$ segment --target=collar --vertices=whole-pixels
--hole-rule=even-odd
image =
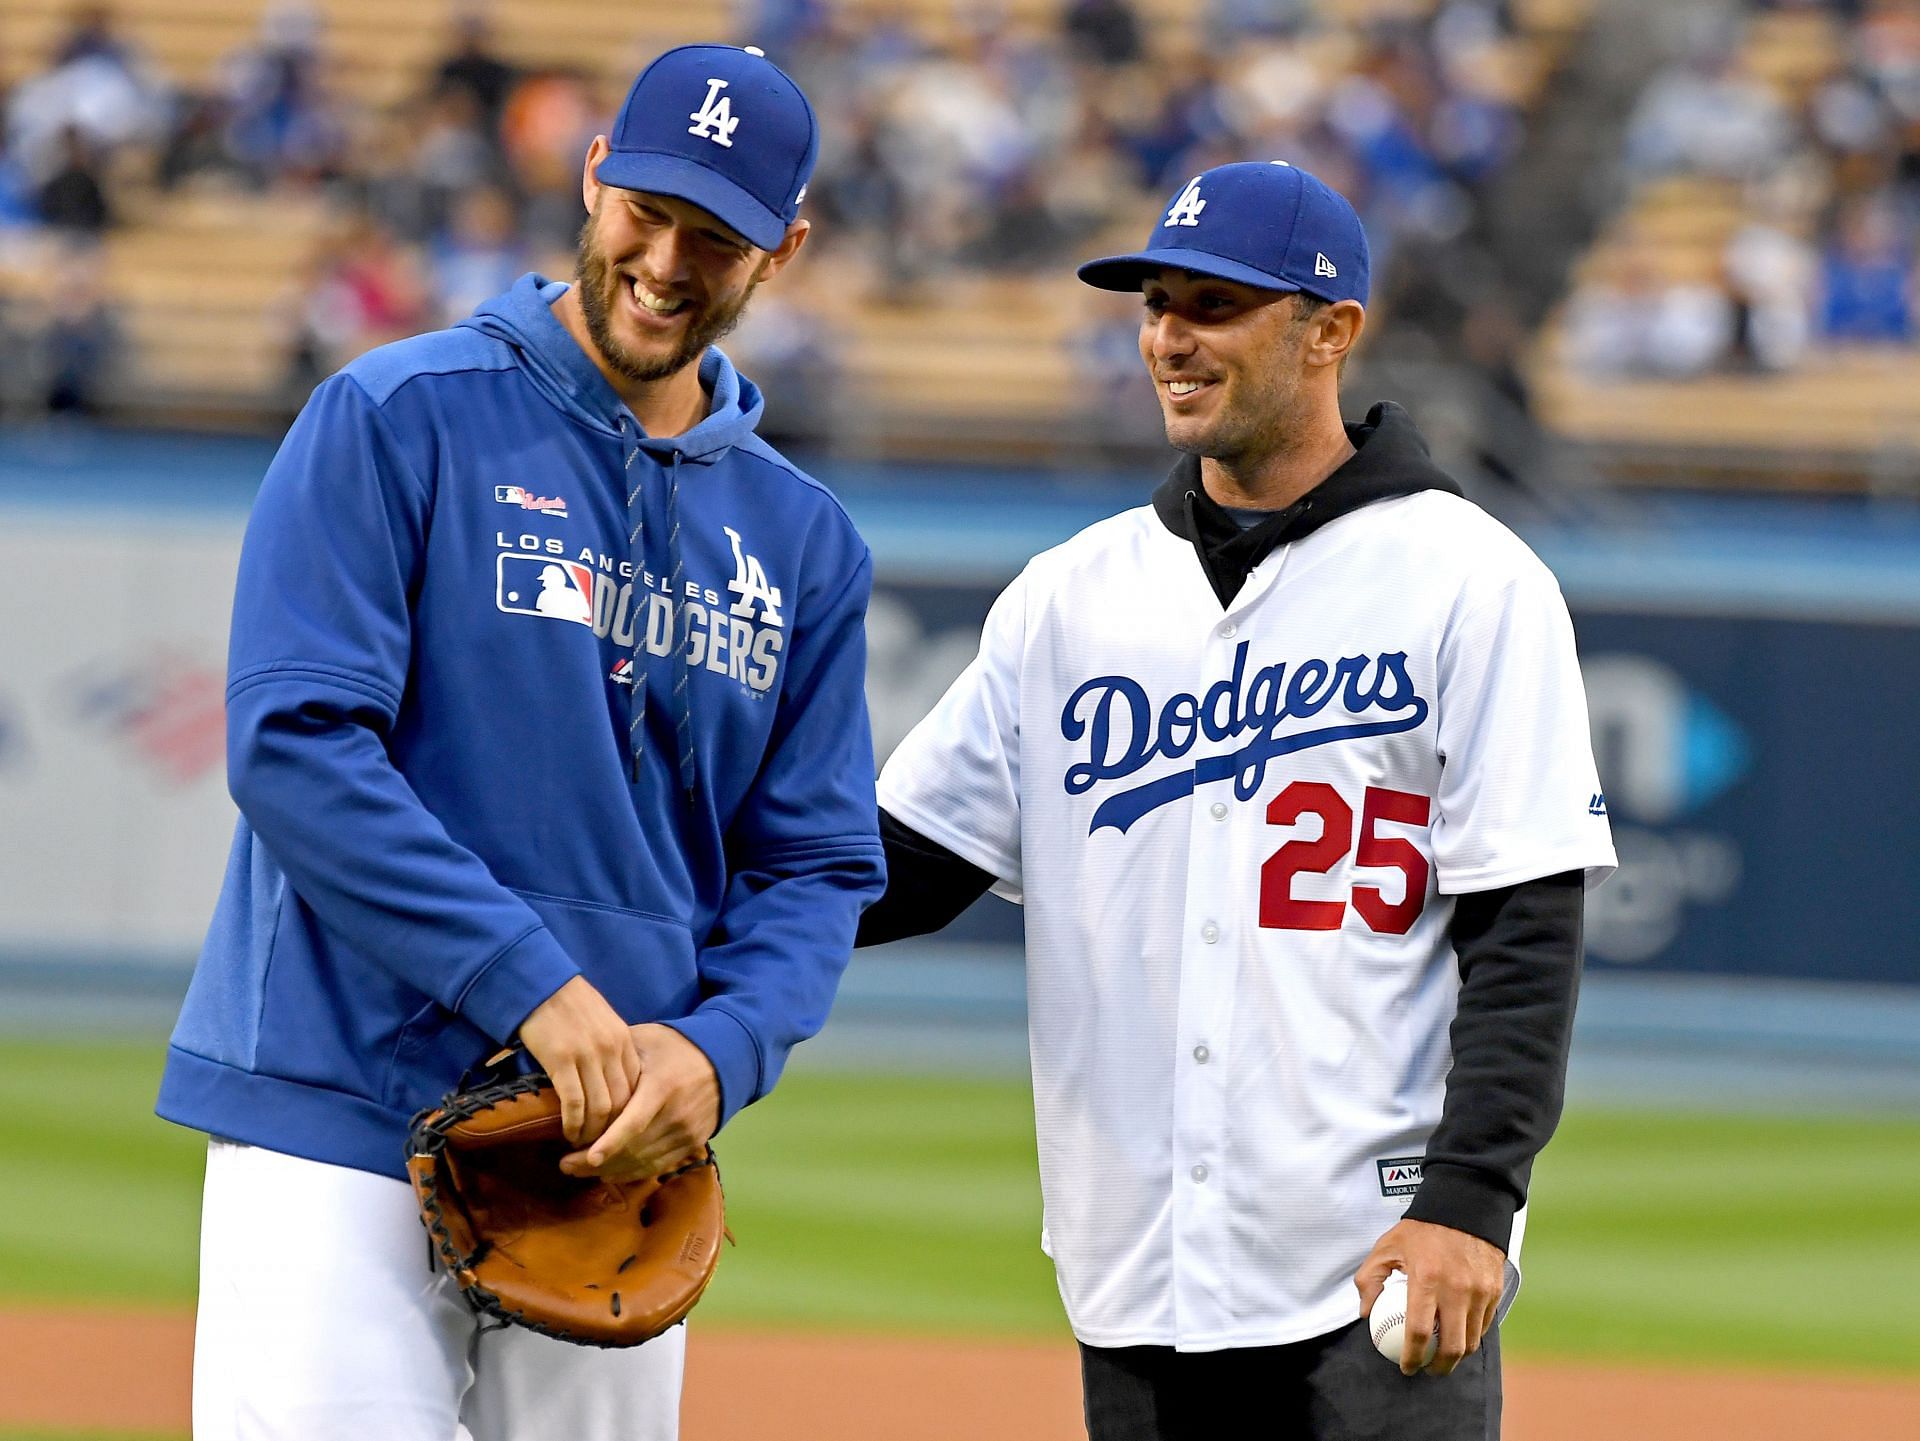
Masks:
[[[1244,531],[1204,489],[1199,456],[1182,455],[1152,498],[1153,509],[1168,531],[1193,545],[1203,570],[1224,607],[1230,604],[1250,572],[1275,548],[1304,538],[1328,523],[1377,501],[1434,489],[1460,496],[1461,487],[1433,462],[1426,444],[1404,409],[1391,401],[1373,405],[1362,423],[1345,427],[1356,453],[1294,503]]]

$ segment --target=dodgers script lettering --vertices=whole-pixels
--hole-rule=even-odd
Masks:
[[[1156,710],[1142,685],[1126,676],[1100,676],[1083,683],[1067,700],[1060,722],[1065,740],[1086,743],[1088,757],[1069,766],[1062,778],[1068,795],[1079,795],[1100,783],[1132,776],[1155,760],[1184,758],[1202,738],[1217,743],[1253,737],[1237,749],[1202,758],[1193,768],[1109,795],[1095,811],[1088,833],[1110,826],[1122,832],[1157,807],[1191,794],[1197,786],[1233,778],[1237,798],[1248,801],[1261,789],[1270,760],[1316,746],[1412,730],[1426,721],[1430,708],[1408,673],[1406,652],[1272,664],[1247,679],[1248,641],[1236,648],[1231,676],[1212,685],[1201,698],[1178,692]],[[1342,723],[1281,735],[1283,724],[1315,717],[1336,701],[1350,718],[1377,710],[1390,718]]]

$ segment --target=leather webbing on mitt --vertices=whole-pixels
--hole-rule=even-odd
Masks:
[[[712,1279],[724,1230],[723,1196],[712,1151],[652,1181],[618,1182],[564,1175],[558,1161],[575,1148],[564,1138],[559,1097],[546,1076],[529,1074],[449,1095],[439,1108],[421,1113],[411,1125],[407,1165],[435,1260],[452,1276],[475,1311],[567,1341],[612,1348],[643,1344],[685,1318]]]

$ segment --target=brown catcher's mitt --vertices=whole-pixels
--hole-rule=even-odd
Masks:
[[[450,1095],[439,1108],[416,1116],[410,1131],[408,1168],[433,1253],[477,1311],[571,1342],[610,1347],[638,1346],[686,1318],[713,1275],[724,1228],[722,1189],[711,1151],[654,1181],[622,1182],[570,1177],[558,1170],[560,1158],[576,1148],[564,1139],[558,1096],[547,1077],[529,1074]]]

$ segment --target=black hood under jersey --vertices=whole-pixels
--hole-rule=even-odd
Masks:
[[[1245,529],[1208,495],[1202,483],[1200,457],[1183,454],[1151,499],[1157,515],[1170,532],[1191,543],[1209,582],[1224,608],[1231,605],[1251,571],[1277,546],[1304,538],[1334,519],[1378,501],[1429,490],[1463,494],[1459,485],[1433,462],[1426,443],[1403,408],[1391,401],[1374,404],[1363,422],[1345,426],[1356,453],[1296,502]]]

